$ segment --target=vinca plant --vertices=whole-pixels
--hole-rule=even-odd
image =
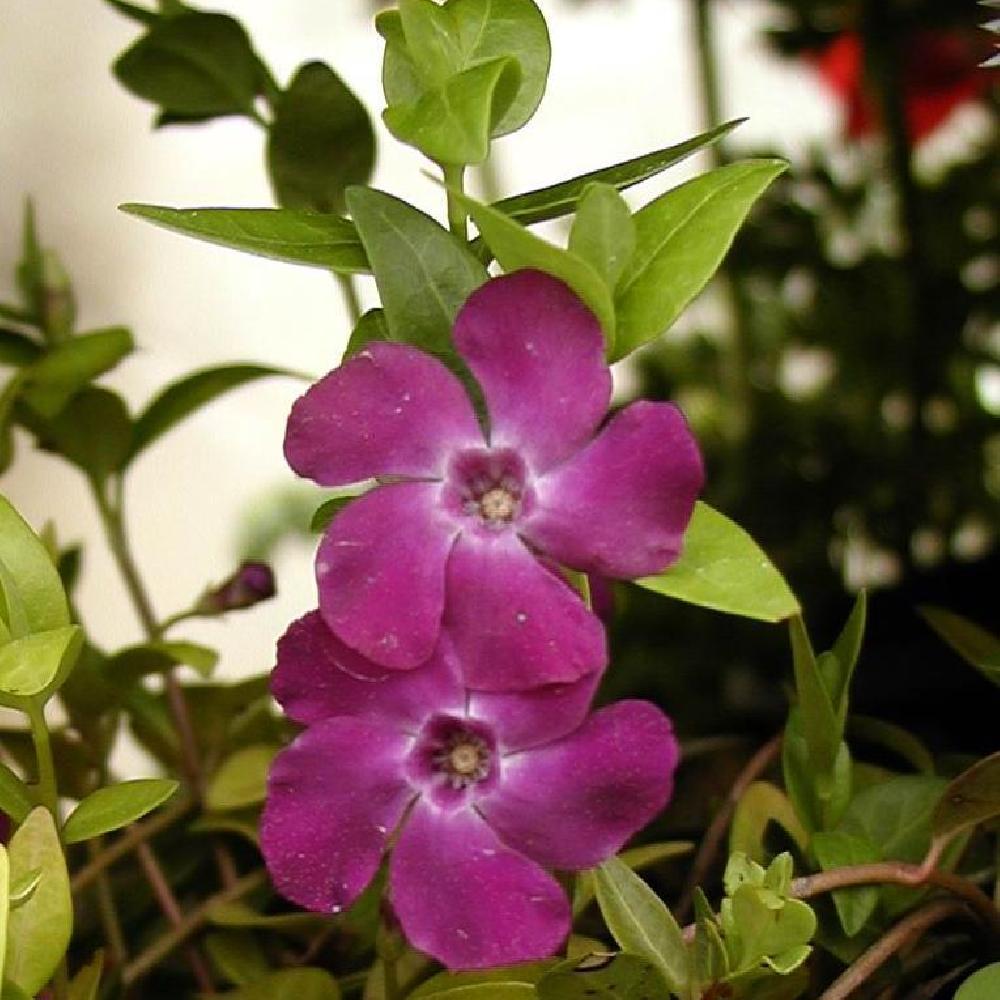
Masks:
[[[392,138],[422,153],[437,218],[370,184],[377,150],[371,114],[331,66],[309,61],[281,81],[237,19],[172,0],[152,6],[106,0],[136,31],[112,68],[123,89],[151,106],[156,127],[187,127],[241,115],[262,128],[275,207],[225,208],[125,204],[129,216],[219,247],[329,272],[341,286],[354,323],[341,364],[320,377],[243,361],[195,371],[165,386],[136,411],[100,380],[136,348],[129,329],[78,330],[73,287],[28,201],[11,301],[0,304],[0,360],[7,372],[0,405],[0,461],[8,468],[26,437],[84,477],[109,549],[144,633],[101,648],[73,605],[81,548],[0,497],[0,805],[7,827],[0,853],[1,1000],[190,997],[517,1000],[842,1000],[847,997],[1000,998],[1000,753],[975,760],[931,750],[898,723],[852,712],[852,679],[863,656],[868,598],[860,591],[835,634],[810,637],[803,607],[777,567],[730,515],[700,499],[715,473],[680,405],[658,398],[613,403],[611,365],[655,347],[717,272],[746,217],[788,165],[776,157],[728,160],[679,184],[670,169],[731,133],[738,121],[544,188],[479,201],[466,184],[503,136],[528,126],[544,95],[550,62],[550,32],[535,0],[403,0],[374,19],[384,44],[382,121]],[[268,377],[302,382],[283,439],[289,474],[313,483],[316,601],[261,647],[256,673],[236,683],[215,679],[216,651],[184,638],[185,622],[234,615],[233,628],[252,628],[253,607],[276,592],[270,566],[249,561],[163,617],[146,594],[146,560],[131,547],[125,508],[131,471],[155,442],[221,395]],[[745,754],[706,825],[672,813],[687,759],[714,752],[685,744],[663,706],[627,690],[610,636],[619,590],[644,590],[675,612],[735,616],[787,635],[782,728]],[[953,608],[925,607],[928,625],[992,684],[1000,685],[1000,639]],[[130,779],[111,752],[127,728],[162,776]],[[357,283],[373,279],[380,306],[363,312]],[[561,240],[533,228],[564,219]],[[621,193],[643,183],[636,211]]]

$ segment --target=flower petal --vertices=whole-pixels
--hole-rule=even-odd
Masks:
[[[326,718],[342,716],[384,718],[413,729],[435,712],[460,712],[464,706],[464,691],[459,682],[457,665],[444,636],[426,664],[413,671],[386,670],[345,645],[329,630],[318,611],[313,611],[292,624],[278,643],[277,662],[271,681],[272,693],[290,718],[301,724],[311,724]]]
[[[488,722],[495,733],[502,752],[512,752],[551,742],[577,729],[585,718],[602,673],[596,671],[572,683],[548,685],[527,690],[506,692],[469,691],[468,716]]]
[[[595,865],[618,851],[626,841],[661,810],[671,795],[679,751],[669,719],[651,703],[625,700],[598,711],[574,733],[564,739],[505,758],[496,791],[479,801],[479,810],[505,843],[546,867],[577,870]]]
[[[448,560],[444,625],[451,636],[467,687],[491,691],[518,691],[547,684],[571,682],[602,669],[608,660],[603,626],[568,585],[539,563],[512,532],[507,531],[491,536],[462,533]]]
[[[454,342],[483,390],[489,414],[491,447],[514,447],[539,473],[568,457],[590,438],[607,411],[611,393],[611,375],[605,359],[603,334],[596,318],[565,283],[539,271],[523,270],[488,281],[471,295],[455,320]]]
[[[568,901],[558,883],[535,864],[502,844],[474,811],[441,812],[422,801],[417,804],[403,828],[390,862],[390,899],[409,943],[453,969],[487,968],[542,959],[554,953],[571,929]]]
[[[350,905],[376,874],[388,838],[414,794],[402,775],[401,761],[410,742],[405,735],[373,720],[336,718],[311,726],[274,760],[269,777],[267,799],[260,826],[262,850],[275,887],[291,901],[316,912],[338,912]]]
[[[285,458],[296,472],[325,486],[336,486],[380,476],[442,477],[447,457],[454,448],[482,446],[483,438],[468,397],[458,380],[435,358],[410,346],[375,342],[313,385],[292,407],[285,438]]]
[[[370,660],[392,669],[410,669],[426,661],[437,644],[444,601],[446,560],[458,530],[454,523],[442,516],[438,503],[440,485],[431,483],[399,483],[380,487],[354,501],[333,519],[318,550],[316,566],[320,609],[325,621],[338,638]]]
[[[636,402],[618,413],[594,441],[563,465],[535,482],[536,504],[521,530],[526,538],[558,562],[586,572],[628,579],[659,572],[675,561],[681,550],[683,536],[703,483],[703,468],[699,450],[680,411],[672,403]]]

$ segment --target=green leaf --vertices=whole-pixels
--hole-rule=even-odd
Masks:
[[[391,339],[411,344],[446,358],[454,357],[451,342],[451,330],[456,314],[472,292],[488,279],[487,271],[466,247],[431,218],[404,202],[374,189],[353,186],[347,193],[347,201],[372,268],[381,298],[385,320]]]
[[[22,823],[35,805],[30,791],[25,783],[6,764],[0,763],[0,811],[4,812],[16,825]]]
[[[65,860],[54,821],[48,810],[40,807],[34,810],[14,834],[9,846],[11,881],[16,881],[36,869],[42,870],[42,877],[32,897],[22,906],[13,911],[9,916],[5,977],[31,997],[39,992],[52,977],[70,942],[73,923],[72,899]]]
[[[98,951],[92,960],[78,972],[69,985],[67,1000],[97,1000],[104,963],[104,955],[102,951]]]
[[[769,622],[777,622],[799,614],[800,608],[797,600],[781,575],[749,535],[734,522],[699,500],[685,535],[683,552],[677,562],[663,573],[637,580],[638,585],[669,597],[721,611]]]
[[[595,869],[595,880],[598,903],[608,928],[618,943],[624,950],[647,959],[659,968],[671,990],[681,994],[687,981],[687,955],[681,931],[675,919],[662,901],[626,864],[617,858],[611,858]]]
[[[914,735],[903,727],[881,719],[856,714],[852,714],[847,721],[846,731],[852,739],[880,746],[890,751],[907,762],[919,773],[933,775],[936,769],[933,757],[925,745]]]
[[[31,631],[45,631],[69,624],[69,612],[61,581],[48,550],[5,497],[0,496],[0,562],[14,581],[23,606],[27,629]],[[10,609],[8,605],[4,616],[10,626]]]
[[[668,841],[643,845],[621,852],[617,857],[633,871],[641,871],[665,861],[684,856],[693,852],[694,844],[689,841]],[[574,917],[579,915],[595,897],[595,888],[593,870],[584,870],[577,875],[574,891],[572,908]]]
[[[21,399],[44,417],[54,417],[69,402],[70,398],[99,376],[115,367],[122,359],[132,353],[134,346],[131,332],[122,326],[112,326],[105,330],[96,330],[92,333],[85,333],[56,345],[28,371]]]
[[[867,598],[865,590],[861,590],[858,594],[850,615],[832,649],[838,667],[835,684],[827,684],[831,699],[838,712],[842,726],[846,717],[849,687],[859,657],[865,629],[867,610]]]
[[[458,45],[457,28],[449,9],[430,0],[399,0],[398,10],[407,47],[415,68],[427,86],[434,87],[444,82],[463,68],[462,54]]]
[[[993,963],[975,972],[963,982],[955,994],[954,1000],[995,1000],[1000,994],[1000,963]]]
[[[391,340],[388,327],[383,309],[377,308],[366,311],[358,321],[349,339],[343,355],[343,361],[353,357],[373,342]]]
[[[796,614],[789,622],[789,627],[792,649],[797,699],[802,714],[803,730],[809,750],[810,761],[820,780],[832,772],[843,731],[842,724],[838,718],[821,674],[802,618]]]
[[[153,443],[189,416],[226,393],[260,379],[278,376],[299,379],[307,378],[291,370],[256,364],[238,364],[205,368],[189,374],[167,385],[136,418],[132,444],[123,465],[128,465]]]
[[[365,107],[333,70],[322,62],[310,62],[300,67],[275,104],[273,121],[269,130],[267,152],[268,168],[278,203],[287,208],[343,213],[345,206],[344,193],[348,185],[367,183],[373,169],[375,157],[375,139],[371,121]]]
[[[801,947],[811,941],[817,926],[816,917],[809,905],[797,899],[782,900],[776,907],[762,889],[751,885],[742,885],[732,897],[725,933],[727,943],[732,949],[731,956],[736,967],[741,970],[757,964],[767,956],[777,956],[793,948]]]
[[[178,782],[168,779],[137,779],[98,789],[80,803],[66,821],[63,831],[64,841],[69,844],[85,841],[119,829],[138,820],[161,805],[175,793],[179,787]]]
[[[158,640],[121,650],[108,661],[106,673],[113,683],[130,683],[154,673],[161,673],[179,665],[189,666],[204,678],[210,677],[218,661],[217,650],[194,642],[177,640]]]
[[[206,935],[204,941],[205,949],[214,967],[225,980],[233,985],[240,986],[253,983],[268,976],[272,970],[261,952],[260,943],[253,932],[240,930],[222,930]]]
[[[225,927],[245,929],[256,928],[286,931],[292,933],[313,931],[328,925],[329,917],[316,913],[299,911],[268,915],[259,913],[245,903],[235,901],[218,903],[211,906],[208,917],[214,924]]]
[[[568,249],[579,257],[587,261],[603,278],[608,288],[613,290],[635,250],[635,226],[628,206],[612,185],[595,183],[587,187],[580,199],[570,235]]]
[[[530,225],[568,215],[574,211],[583,192],[593,183],[609,184],[621,192],[652,177],[716,142],[746,119],[737,119],[724,124],[691,139],[617,164],[586,173],[560,183],[507,198],[493,204],[494,209],[512,218],[523,225]]]
[[[819,773],[813,765],[800,706],[791,706],[785,730],[782,751],[783,776],[786,790],[802,823],[810,830],[828,829],[839,821],[850,800],[853,789],[853,763],[846,743],[842,742],[837,746],[832,771],[825,773]]]
[[[120,206],[121,211],[169,230],[221,246],[284,262],[322,268],[344,274],[369,273],[370,267],[356,230],[351,222],[338,216],[291,209],[209,208],[179,209],[149,205],[129,203]]]
[[[878,849],[864,836],[854,835],[841,831],[820,831],[815,834],[812,843],[812,849],[821,867],[826,871],[836,868],[877,862],[881,860]],[[850,938],[858,934],[875,911],[879,898],[878,886],[858,886],[834,890],[833,899],[843,931]]]
[[[42,352],[42,348],[38,343],[27,336],[16,331],[0,327],[0,365],[14,366],[19,367],[29,365],[36,360]]]
[[[494,971],[462,973],[441,973],[433,977],[409,995],[410,1000],[422,1000],[433,997],[442,1000],[505,1000],[534,1000],[537,996],[535,985],[555,963],[544,962],[512,966]]]
[[[41,869],[33,869],[20,877],[9,885],[9,895],[11,910],[26,903],[33,895],[41,881],[42,873]]]
[[[124,16],[137,23],[152,27],[159,19],[161,14],[125,0],[105,0],[109,5]]]
[[[718,168],[671,190],[641,209],[635,216],[637,250],[621,278],[616,304],[620,331],[613,360],[620,359],[667,330],[685,308],[714,275],[754,202],[787,165],[783,160],[747,160]]]
[[[520,84],[520,69],[514,59],[498,58],[466,70],[426,93],[414,104],[387,106],[382,115],[386,127],[397,139],[418,149],[429,158],[440,164],[459,165],[482,163],[489,155],[490,141],[495,125],[509,108]]]
[[[38,632],[13,640],[0,648],[0,702],[11,704],[23,699],[37,699],[44,702],[59,688],[72,668],[83,646],[83,634],[78,626],[70,625],[42,632]]]
[[[962,831],[1000,815],[1000,751],[977,762],[953,780],[944,791],[932,817],[932,833],[937,838],[951,838]]]
[[[540,1000],[662,1000],[670,994],[661,969],[646,957],[626,953],[593,955],[582,960],[572,959],[559,965],[539,981],[537,989]]]
[[[35,434],[39,448],[58,454],[79,468],[89,477],[99,483],[121,468],[132,442],[133,426],[124,402],[116,393],[102,388],[90,386],[74,396],[55,418],[46,421],[22,408],[20,415],[21,421]]]
[[[0,844],[0,984],[4,979],[5,958],[8,939],[8,923],[10,907],[9,891],[10,877],[10,862],[6,847]]]
[[[494,208],[480,203],[461,193],[452,191],[453,196],[466,208],[493,254],[505,271],[510,272],[525,268],[536,268],[563,280],[590,308],[602,325],[610,353],[615,339],[615,313],[610,291],[599,273],[586,261],[575,254],[546,242]]]
[[[923,606],[918,609],[926,621],[955,652],[984,675],[988,679],[1000,687],[1000,638],[978,625],[965,618],[945,609],[933,606]]]
[[[263,801],[266,793],[266,782],[268,770],[279,748],[273,746],[259,744],[240,749],[225,760],[214,774],[207,788],[205,797],[207,808],[218,811],[224,811],[246,807]]]
[[[256,982],[220,995],[231,1000],[339,1000],[341,994],[335,979],[325,970],[314,968],[295,968],[273,973]]]
[[[377,485],[377,480],[371,479],[338,490],[318,507],[310,520],[310,531],[317,533],[325,531],[332,519],[353,500],[364,494]]]
[[[788,797],[774,784],[764,781],[758,781],[751,784],[739,801],[733,816],[730,831],[730,851],[743,853],[755,861],[762,864],[768,859],[764,843],[767,826],[773,821],[782,827],[800,848],[804,849],[809,839],[808,833],[800,822]]]
[[[25,202],[22,229],[22,253],[15,272],[16,282],[26,309],[34,321],[40,325],[44,323],[44,298],[43,251],[38,239],[35,212],[32,200],[28,198]]]
[[[729,960],[716,918],[701,887],[696,887],[693,895],[695,916],[694,967],[695,985],[703,988],[725,978],[729,971]]]
[[[119,81],[134,95],[159,105],[164,110],[182,115],[209,116],[237,114],[254,115],[254,98],[261,90],[261,66],[245,31],[238,21],[223,14],[192,12],[175,17],[161,18],[135,43],[116,60],[112,69]]]

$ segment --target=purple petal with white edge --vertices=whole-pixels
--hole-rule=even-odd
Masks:
[[[402,761],[411,740],[385,723],[351,718],[339,718],[322,721],[306,730],[274,760],[269,777],[267,798],[260,825],[261,847],[274,885],[283,896],[307,909],[325,913],[339,912],[351,904],[376,874],[387,840],[415,794],[402,776]]]
[[[441,512],[438,501],[441,485],[433,483],[398,483],[379,487],[355,500],[332,520],[318,550],[316,564],[320,611],[327,625],[343,642],[377,664],[393,669],[410,669],[428,660],[438,641],[445,595],[445,565],[459,528]]]
[[[454,970],[478,969],[539,960],[554,953],[570,930],[570,913],[567,899],[557,882],[534,863],[503,845],[489,827],[471,809],[448,813],[420,801],[403,827],[390,861],[390,899],[409,943]]]
[[[469,691],[468,716],[488,722],[494,731],[502,752],[512,752],[547,743],[562,737],[578,728],[585,718],[602,674],[600,670],[571,683],[547,685],[523,691],[499,692]]]
[[[604,629],[570,586],[544,567],[509,530],[491,536],[463,533],[453,548],[447,567],[447,596],[444,625],[452,641],[468,687],[486,691],[517,691],[548,684],[568,683],[603,669],[608,659]]]
[[[455,345],[483,389],[489,415],[491,447],[515,447],[538,473],[565,459],[589,440],[607,411],[612,389],[611,375],[604,354],[604,339],[597,319],[566,284],[540,271],[524,270],[493,279],[475,291],[458,314],[454,330]]]
[[[426,664],[413,671],[388,670],[368,660],[342,643],[328,628],[318,611],[312,611],[292,624],[277,644],[277,664],[271,679],[271,692],[290,718],[301,724],[311,724],[323,719],[340,716],[384,718],[413,730],[435,712],[459,712],[464,708],[465,690],[460,684],[457,665],[444,636]]]
[[[534,545],[563,565],[609,577],[631,579],[663,571],[680,555],[684,534],[703,483],[703,466],[698,447],[681,412],[673,404],[642,401],[630,405],[615,416],[593,442],[561,466],[535,482],[535,506],[519,530]]]
[[[655,705],[640,701],[622,701],[598,711],[574,733],[561,740],[504,758],[497,790],[478,802],[479,810],[505,843],[546,867],[575,870],[591,867],[616,853],[627,840],[660,812],[671,795],[679,751],[670,721]]]
[[[462,386],[444,365],[426,353],[402,344],[374,343],[312,386],[293,406],[285,435],[285,457],[297,473],[325,486],[338,486],[379,476],[442,477],[448,456],[456,448],[482,446],[483,440],[472,406]]]

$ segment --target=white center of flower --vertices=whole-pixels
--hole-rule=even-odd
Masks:
[[[485,742],[473,734],[465,733],[452,738],[436,757],[435,762],[444,774],[451,785],[456,788],[462,788],[484,779],[489,774],[490,752]]]
[[[467,777],[474,776],[481,766],[481,757],[480,748],[471,743],[460,743],[451,749],[448,762],[450,769],[456,774]]]
[[[485,520],[493,522],[511,521],[517,512],[518,501],[515,496],[505,488],[497,486],[484,493],[479,501],[479,513]]]

